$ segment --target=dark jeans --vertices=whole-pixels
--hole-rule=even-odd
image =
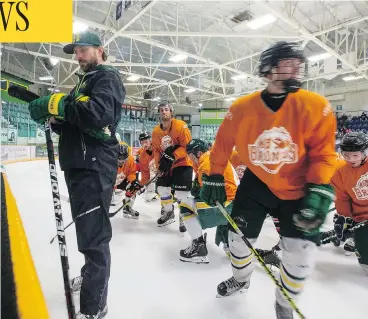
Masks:
[[[111,224],[108,216],[112,195],[114,183],[116,176],[106,176],[92,170],[78,169],[69,169],[64,172],[69,194],[73,220],[75,221],[78,249],[85,256],[85,264],[80,271],[83,278],[80,294],[80,311],[84,314],[97,314],[99,310],[105,308],[108,289],[108,282],[110,275],[110,265],[111,261],[109,243],[112,236]]]

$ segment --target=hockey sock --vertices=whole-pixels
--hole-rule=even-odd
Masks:
[[[299,295],[303,290],[306,279],[310,276],[313,271],[315,263],[315,256],[317,248],[316,244],[310,241],[297,238],[282,237],[281,243],[282,259],[279,275],[279,280],[283,286],[288,292],[293,299]],[[283,307],[290,308],[290,303],[285,298],[283,294],[281,293],[279,288],[276,288],[276,301]]]
[[[249,282],[254,268],[254,264],[252,261],[253,257],[253,253],[251,251],[239,235],[229,230],[229,234],[228,238],[229,240],[230,254],[231,252],[230,258],[233,272],[233,276],[237,281],[242,282]],[[248,239],[248,240],[252,245],[256,242],[256,238]]]

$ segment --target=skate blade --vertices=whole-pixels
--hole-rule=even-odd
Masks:
[[[133,215],[123,213],[123,217],[129,219],[139,219],[139,216],[131,216]]]
[[[244,294],[247,292],[248,288],[243,288],[231,294],[223,296],[218,294],[217,292],[216,298],[222,298],[231,297],[239,295]]]
[[[170,224],[175,222],[175,220],[173,219],[171,220],[169,220],[162,224],[158,224],[157,226],[160,227],[166,226]]]
[[[190,258],[180,257],[180,260],[184,262],[188,262],[192,263],[201,264],[201,263],[208,264],[209,262],[208,256],[204,256],[206,257],[196,257]]]
[[[345,253],[344,251],[345,256],[350,256],[354,254],[354,252],[345,251]]]

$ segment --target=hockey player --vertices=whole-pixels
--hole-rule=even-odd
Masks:
[[[187,124],[183,121],[173,118],[173,106],[168,102],[163,102],[158,105],[158,109],[160,116],[160,124],[155,127],[152,134],[152,141],[153,145],[155,162],[161,175],[156,182],[157,190],[161,200],[161,216],[157,222],[158,226],[163,226],[172,223],[175,219],[173,201],[171,190],[175,190],[175,196],[179,202],[183,200],[189,196],[192,184],[193,172],[192,165],[186,153],[186,146],[191,140],[191,134]],[[180,223],[179,230],[185,233],[185,228],[180,217]]]
[[[140,185],[143,186],[153,178],[157,172],[154,159],[152,143],[152,139],[150,134],[146,132],[142,132],[139,136],[139,140],[142,147],[137,151],[136,156],[136,160],[139,164],[140,170]],[[155,184],[151,183],[147,188],[143,196],[146,202],[154,201],[157,197],[155,190]]]
[[[128,146],[124,143],[120,143],[119,147],[118,162],[118,170],[117,177],[115,185],[115,189],[125,191],[125,197],[129,200],[129,204],[125,205],[123,209],[123,216],[128,218],[139,219],[139,213],[132,208],[136,197],[135,193],[141,189],[141,186],[137,178],[135,161],[133,156],[129,152]]]
[[[66,45],[63,49],[66,54],[74,54],[83,73],[78,84],[69,94],[56,93],[38,98],[29,104],[30,117],[39,124],[44,124],[45,120],[52,119],[52,128],[54,132],[60,135],[59,146],[59,161],[61,169],[64,173],[69,195],[72,215],[76,230],[78,249],[84,256],[85,263],[81,270],[81,276],[72,279],[72,288],[74,292],[80,290],[80,310],[77,315],[77,319],[102,319],[107,313],[107,299],[111,260],[109,244],[112,236],[111,225],[108,214],[117,172],[118,142],[115,135],[117,126],[121,118],[121,106],[124,102],[125,90],[118,70],[105,64],[107,57],[101,41],[97,35],[87,31],[77,35],[72,43]]]
[[[358,228],[354,230],[355,250],[358,257],[358,262],[368,277],[368,159],[368,137],[365,133],[349,132],[342,139],[340,145],[342,156],[346,159],[346,164],[338,169],[332,179],[332,184],[336,193],[336,210],[338,215],[334,224],[334,229],[339,239],[344,240],[344,236],[348,236],[349,230],[355,223],[366,222],[365,226]]]
[[[211,207],[205,204],[199,196],[199,191],[202,185],[202,178],[203,174],[209,174],[210,168],[208,145],[199,139],[193,139],[186,147],[187,153],[195,168],[196,174],[197,187],[192,187],[192,194],[194,197],[189,197],[183,200],[180,207],[180,212],[183,218],[185,226],[192,241],[188,248],[180,251],[180,259],[184,261],[200,263],[208,263],[208,253],[206,245],[206,241],[202,234],[202,229],[214,227],[221,225],[226,225],[226,219],[217,207]],[[239,181],[233,168],[229,161],[224,171],[224,175],[226,194],[226,201],[225,208],[231,213],[232,204]]]
[[[303,51],[296,43],[284,42],[277,42],[261,53],[259,72],[267,83],[267,88],[261,92],[255,92],[240,98],[233,103],[218,131],[210,157],[211,169],[209,176],[203,174],[203,185],[200,196],[210,205],[216,205],[216,200],[223,204],[226,199],[225,183],[223,173],[234,146],[247,167],[237,191],[232,212],[232,217],[251,244],[255,243],[268,213],[279,219],[282,251],[282,264],[280,268],[280,281],[293,298],[302,292],[304,283],[314,269],[316,245],[319,239],[319,230],[325,219],[334,196],[333,188],[329,184],[334,173],[336,120],[327,99],[315,93],[301,89],[301,68],[305,60]],[[254,265],[251,251],[239,236],[230,228],[229,239],[233,277],[218,284],[218,295],[225,296],[248,289]],[[277,319],[293,319],[293,311],[288,301],[277,287],[275,308]]]

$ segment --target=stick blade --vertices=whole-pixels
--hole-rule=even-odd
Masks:
[[[13,97],[23,101],[26,102],[30,102],[40,97],[36,94],[24,88],[23,88],[16,86],[10,86],[8,89],[8,94]]]

